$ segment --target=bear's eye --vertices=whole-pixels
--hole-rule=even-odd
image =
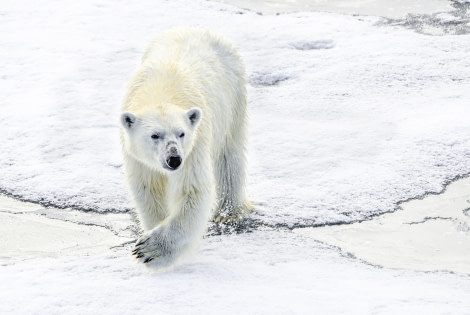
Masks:
[[[185,133],[184,132],[180,134],[179,137],[181,138],[185,136]]]
[[[160,137],[160,135],[158,134],[152,134],[151,137],[153,139],[159,139]]]

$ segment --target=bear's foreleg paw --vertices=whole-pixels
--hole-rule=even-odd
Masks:
[[[174,249],[169,245],[174,242],[168,242],[168,235],[165,233],[163,228],[157,228],[145,234],[139,238],[132,253],[136,258],[140,262],[144,264],[150,265],[154,267],[162,267],[168,265],[172,263],[174,259]]]

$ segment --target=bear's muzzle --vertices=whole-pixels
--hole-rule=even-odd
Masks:
[[[182,162],[182,158],[178,155],[172,155],[166,159],[166,164],[169,170],[174,170],[178,169]]]

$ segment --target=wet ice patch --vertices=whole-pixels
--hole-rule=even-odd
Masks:
[[[470,33],[470,0],[453,0],[452,5],[455,9],[449,12],[440,12],[432,14],[408,14],[404,19],[390,19],[384,24],[400,25],[426,35],[443,35],[447,34],[458,35],[466,34]]]
[[[334,47],[335,45],[333,41],[331,40],[317,40],[313,41],[300,41],[288,43],[290,47],[299,50],[309,50],[326,49],[330,49]]]
[[[437,21],[443,24],[458,24],[465,21],[462,17],[456,16],[449,13],[443,12],[445,13],[440,13],[435,15],[436,21]]]

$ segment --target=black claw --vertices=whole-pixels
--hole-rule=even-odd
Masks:
[[[155,258],[152,257],[147,258],[144,262],[145,263],[147,263],[153,260]]]
[[[144,257],[144,254],[142,253],[140,253],[135,257],[139,259],[140,258]]]

